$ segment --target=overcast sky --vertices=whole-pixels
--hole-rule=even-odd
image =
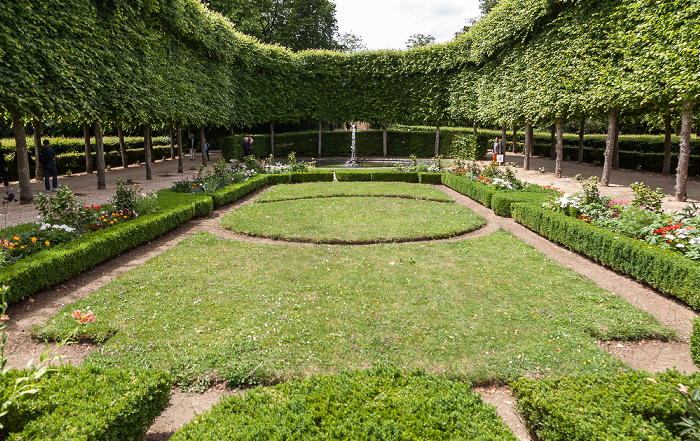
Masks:
[[[410,36],[417,33],[435,36],[438,43],[449,41],[466,24],[467,19],[479,17],[479,0],[331,0],[336,6],[336,15],[339,33],[352,33],[359,36],[368,49],[404,49]]]

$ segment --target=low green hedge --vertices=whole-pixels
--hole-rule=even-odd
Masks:
[[[693,321],[693,328],[690,339],[690,349],[691,357],[693,361],[696,366],[700,366],[700,318],[695,318]]]
[[[518,402],[518,408],[525,419],[529,430],[540,440],[554,441],[625,440],[680,440],[680,427],[676,425],[686,413],[686,403],[677,390],[680,384],[694,388],[700,387],[700,378],[697,374],[686,376],[674,371],[657,374],[639,371],[620,375],[581,375],[535,380],[523,378],[511,383]]]
[[[540,206],[550,198],[560,196],[556,191],[549,189],[545,189],[536,185],[531,185],[523,190],[500,190],[493,194],[491,201],[491,207],[495,214],[505,217],[511,217],[511,209],[513,203],[520,202],[526,202],[535,205]]]
[[[700,264],[684,258],[681,254],[656,248],[640,240],[629,238],[589,224],[583,221],[527,203],[514,203],[512,207],[512,217],[518,222],[551,241],[562,245],[569,249],[587,256],[616,270],[630,275],[640,282],[646,283],[666,294],[678,298],[696,310],[700,310]]]
[[[419,182],[423,184],[442,184],[442,173],[418,173]]]
[[[314,172],[296,172],[291,174],[291,181],[296,183],[313,182],[332,182],[334,175],[333,171],[316,171]]]
[[[169,190],[161,190],[158,197],[159,211],[119,225],[87,234],[69,243],[59,245],[51,249],[23,259],[12,265],[0,269],[0,285],[10,286],[6,301],[11,304],[42,289],[57,284],[93,267],[100,263],[161,235],[197,216],[205,215],[214,208],[210,197],[193,198],[188,194],[175,193]]]
[[[336,178],[341,182],[348,182],[352,181],[356,182],[363,181],[372,181],[372,170],[336,170],[335,173]]]
[[[267,440],[375,440],[380,441],[425,439],[438,440],[513,440],[517,439],[499,417],[494,406],[486,404],[470,389],[470,385],[419,372],[405,373],[397,370],[376,368],[329,376],[316,376],[303,381],[292,381],[269,388],[257,388],[242,395],[225,397],[208,412],[197,417],[173,435],[171,441],[188,440],[254,439]]]
[[[4,427],[0,432],[0,438],[12,440],[106,440],[142,440],[147,429],[169,402],[172,379],[165,373],[157,371],[132,372],[114,369],[101,369],[87,366],[79,368],[67,366],[44,375],[40,381],[40,389],[36,394],[22,396],[18,407],[10,407],[8,414],[0,419]],[[12,371],[6,376],[0,377],[0,395],[3,403],[16,378],[22,376],[23,371]]]
[[[51,148],[59,155],[71,153],[82,153],[84,158],[84,138],[42,137],[42,143],[44,139],[49,139]],[[144,150],[144,141],[143,137],[124,137],[125,148],[128,150],[132,149],[139,150]],[[118,153],[120,150],[118,137],[114,136],[107,136],[103,138],[104,152],[110,152],[114,151]],[[16,148],[15,138],[2,139],[2,152],[13,159]],[[161,137],[152,137],[152,146],[170,146],[170,138],[166,136]],[[26,139],[26,145],[33,153],[34,147],[34,139],[32,135]],[[91,137],[91,151],[95,152],[95,138]]]
[[[268,177],[268,184],[272,185],[281,184],[288,184],[292,182],[292,174],[290,173],[281,173],[279,174],[273,174],[267,175]]]
[[[246,181],[220,189],[208,195],[212,199],[214,208],[216,208],[236,201],[242,197],[264,186],[268,183],[268,176],[272,175],[257,175]]]
[[[383,171],[377,172],[376,171],[371,173],[371,180],[375,182],[401,182],[418,183],[419,181],[418,173],[414,172],[396,172],[392,171],[388,172]]]
[[[456,191],[473,199],[485,206],[490,208],[493,195],[498,191],[488,185],[482,184],[453,174],[445,173],[442,176],[442,183]]]

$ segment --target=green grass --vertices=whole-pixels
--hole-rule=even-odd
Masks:
[[[355,197],[351,198],[320,198],[273,202],[243,206],[221,220],[221,225],[236,232],[254,236],[302,242],[337,244],[360,244],[386,242],[398,242],[452,237],[457,235],[475,230],[485,225],[486,221],[467,208],[459,205],[428,201],[396,198]]]
[[[74,329],[73,309],[93,310],[98,320],[87,325],[83,337],[102,340],[114,333],[86,361],[103,366],[161,368],[173,372],[183,384],[207,378],[222,378],[235,384],[268,383],[383,364],[422,369],[452,378],[482,383],[541,373],[557,375],[580,372],[615,372],[625,364],[597,347],[596,339],[638,340],[644,338],[673,339],[674,334],[654,319],[568,269],[562,268],[513,236],[503,231],[471,241],[367,246],[309,246],[265,245],[227,240],[202,232],[114,281],[83,300],[65,307],[34,333],[59,339]]]
[[[454,202],[453,198],[431,185],[404,183],[367,182],[336,182],[332,183],[309,183],[290,185],[278,185],[260,197],[257,202],[263,202],[287,200],[310,198],[362,196],[381,196],[407,198],[443,202]]]

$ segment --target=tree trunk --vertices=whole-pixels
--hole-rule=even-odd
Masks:
[[[527,120],[525,130],[525,151],[523,167],[524,170],[530,170],[530,157],[532,153],[533,145],[533,132],[531,120]]]
[[[94,123],[94,129],[96,145],[95,151],[96,153],[97,184],[97,189],[106,189],[105,161],[104,150],[102,127],[97,119]]]
[[[606,141],[606,148],[604,154],[604,160],[603,171],[600,184],[601,186],[605,187],[609,186],[610,174],[612,162],[612,154],[619,129],[619,109],[615,107],[610,110],[608,130]]]
[[[33,118],[34,149],[35,165],[34,163],[35,171],[35,179],[38,183],[43,177],[43,166],[39,160],[39,152],[42,148],[41,139],[41,124],[39,119]]]
[[[502,129],[501,144],[503,146],[503,150],[502,150],[504,153],[505,154],[507,146],[507,127],[506,125],[502,125]]]
[[[122,163],[123,168],[126,169],[128,168],[128,158],[126,150],[122,125],[121,123],[117,123],[117,131],[119,142],[120,152]]]
[[[439,154],[440,134],[440,128],[438,125],[436,128],[435,141],[434,155],[436,158]]]
[[[87,122],[83,122],[83,132],[85,149],[86,163],[86,172],[89,174],[93,173],[93,167],[91,151],[90,138],[90,128]]]
[[[664,150],[663,175],[670,175],[671,171],[671,164],[672,142],[671,138],[672,134],[671,119],[670,113],[667,113],[664,117],[665,129]]]
[[[555,158],[556,160],[556,125],[552,123],[551,127],[550,148],[550,158],[554,160]]]
[[[619,139],[620,131],[619,122],[618,124],[618,130],[616,138],[615,136],[615,141],[612,158],[612,168],[615,169],[619,169]]]
[[[170,159],[174,159],[174,148],[175,140],[174,142],[173,123],[169,125],[170,145]]]
[[[274,158],[275,153],[274,134],[274,122],[270,122],[270,138],[271,154]]]
[[[563,119],[560,115],[557,119],[556,130],[556,150],[555,171],[554,173],[557,178],[562,176],[563,146],[563,128],[564,126]]]
[[[206,142],[204,125],[200,123],[200,134],[201,156],[202,160],[201,162],[202,166],[207,166],[206,154],[205,149],[205,144]]]
[[[229,136],[234,136],[234,128],[232,124],[230,127],[229,125]]]
[[[383,139],[383,157],[387,158],[388,154],[388,141],[387,126],[385,123],[383,126],[383,135],[382,133]]]
[[[26,143],[26,134],[24,130],[24,124],[18,113],[14,112],[12,113],[13,129],[16,145],[15,156],[16,154],[19,182],[20,204],[23,205],[33,202],[33,196],[30,183],[29,167]]]
[[[473,134],[476,135],[478,134],[478,125],[477,121],[474,121],[473,128]]]
[[[680,151],[676,179],[676,184],[675,188],[677,201],[683,202],[687,200],[687,184],[689,161],[691,151],[691,147],[690,143],[692,131],[693,103],[689,102],[684,102],[684,107],[682,119],[680,142]]]
[[[580,164],[583,162],[583,151],[584,143],[585,121],[586,121],[585,117],[582,117],[580,122],[579,133],[578,156],[577,162]]]
[[[146,122],[143,126],[144,142],[145,157],[146,173],[146,180],[152,180],[152,173],[151,160],[152,162],[151,153],[152,153],[151,146],[151,132],[150,125]]]
[[[176,123],[176,140],[178,148],[178,173],[183,173],[183,146],[182,139],[181,122],[178,120]]]
[[[322,121],[319,120],[318,123],[318,157],[322,157]]]
[[[512,147],[512,151],[513,153],[517,153],[517,129],[514,122],[513,129],[513,134]]]

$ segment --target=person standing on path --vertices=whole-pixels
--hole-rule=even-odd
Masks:
[[[209,156],[209,152],[210,146],[206,139],[204,141],[204,148],[203,146],[204,153],[208,161],[210,159]]]
[[[498,162],[499,164],[500,165],[502,161],[500,162],[497,161],[498,157],[498,155],[504,155],[504,147],[500,141],[498,136],[497,138],[496,136],[493,146],[493,160],[492,162]]]
[[[197,142],[194,133],[192,133],[189,140],[188,141],[188,147],[190,155],[190,160],[193,161],[195,160],[195,155],[197,146]]]
[[[254,155],[253,154],[253,153],[251,145],[253,142],[253,138],[251,137],[244,137],[244,140],[242,145],[244,156],[245,157]]]
[[[48,139],[43,140],[43,147],[39,154],[39,159],[43,166],[45,182],[45,188],[47,192],[54,191],[57,189],[57,169],[55,161],[57,155],[55,151],[50,147],[50,143]],[[52,178],[52,182],[50,182],[50,178]]]

